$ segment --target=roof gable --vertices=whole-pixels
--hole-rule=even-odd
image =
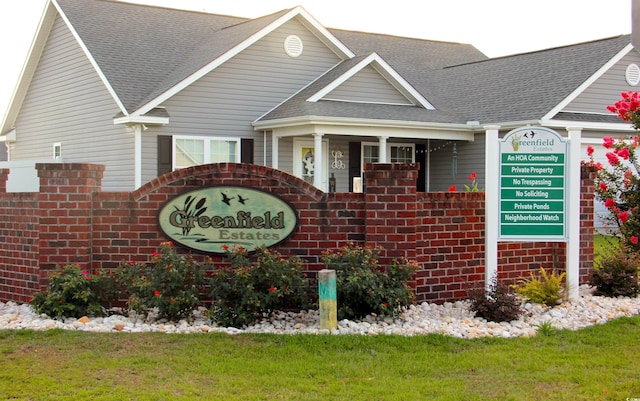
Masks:
[[[368,67],[370,67],[379,74],[378,76],[383,79],[389,84],[404,98],[409,102],[404,105],[418,105],[426,109],[435,109],[432,105],[402,77],[394,70],[378,55],[374,53],[360,61],[354,66],[307,99],[310,102],[316,102],[319,100],[326,100],[331,98],[331,94],[336,92],[339,87],[345,85],[348,81],[356,79],[357,75],[362,73]],[[342,101],[347,99],[338,99]]]
[[[622,61],[625,57],[629,57],[634,52],[637,60],[638,51],[629,43],[605,64],[566,97],[542,118],[545,120],[553,119],[559,112],[590,112],[593,114],[600,114],[612,116],[606,109],[606,104],[600,104],[597,110],[575,110],[571,105],[588,91],[600,80]],[[623,74],[619,78],[615,83],[608,84],[610,93],[612,91],[611,104],[618,99],[620,91],[632,90],[632,87],[622,80]],[[601,87],[597,92],[601,92],[596,96],[601,101],[606,95]]]
[[[256,19],[249,19],[111,1],[51,0],[57,4],[72,30],[77,32],[78,40],[86,47],[88,56],[94,58],[98,70],[106,76],[106,84],[111,86],[124,107],[123,114],[141,115],[157,107],[160,103],[181,90],[291,19],[297,18],[337,54],[343,58],[353,57],[353,53],[301,7],[286,10]]]

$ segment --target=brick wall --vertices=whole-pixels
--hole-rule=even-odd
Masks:
[[[276,249],[284,255],[296,255],[305,260],[310,273],[323,268],[321,261],[322,251],[338,248],[348,242],[383,246],[382,262],[400,257],[417,260],[422,268],[416,275],[415,287],[418,301],[448,301],[466,297],[470,288],[482,285],[484,278],[484,193],[415,193],[418,166],[398,164],[365,164],[366,194],[346,193],[325,193],[305,182],[282,171],[256,165],[225,163],[199,166],[173,172],[157,178],[132,193],[100,192],[103,167],[89,164],[37,164],[42,190],[37,194],[8,194],[3,191],[8,172],[0,169],[0,234],[3,238],[0,251],[0,300],[28,301],[33,292],[45,285],[47,276],[55,267],[73,263],[88,268],[114,268],[126,261],[148,261],[164,239],[156,224],[157,212],[167,200],[182,192],[210,185],[247,185],[270,192],[289,202],[299,212],[298,230]],[[564,243],[499,243],[499,278],[512,281],[542,267],[564,269]],[[593,172],[583,171],[582,213],[587,217],[593,211]],[[583,218],[582,255],[592,255],[593,225],[591,219]],[[581,268],[581,281],[588,276],[592,264],[587,257]],[[213,263],[224,263],[223,258],[214,256]]]
[[[30,298],[31,294],[40,288],[39,249],[39,217],[37,194],[33,193],[21,194],[23,193],[9,194],[3,193],[0,197],[0,300],[22,302]],[[4,187],[9,170],[0,170],[0,183]]]

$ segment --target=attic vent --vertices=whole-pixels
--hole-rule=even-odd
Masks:
[[[640,82],[640,67],[636,64],[630,64],[626,69],[625,73],[625,77],[628,84],[632,86],[637,86]]]
[[[303,51],[303,45],[302,41],[298,36],[294,35],[290,35],[285,39],[284,44],[284,48],[287,54],[291,57],[297,57],[301,55]]]

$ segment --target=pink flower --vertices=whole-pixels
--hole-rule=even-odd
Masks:
[[[639,244],[638,243],[638,239],[639,240],[637,236],[631,236],[630,238],[630,242],[635,245]]]
[[[614,145],[614,141],[613,137],[604,137],[603,140],[603,147],[607,148],[608,149],[613,147]]]
[[[449,187],[448,192],[454,192],[456,191],[456,187],[457,186],[453,185]]]
[[[624,178],[628,180],[631,180],[633,177],[633,171],[632,171],[629,169],[627,169],[624,174]]]
[[[627,147],[622,147],[622,148],[616,151],[617,155],[621,157],[625,160],[628,160],[630,156],[630,153]]]
[[[604,192],[605,191],[609,188],[607,186],[604,182],[600,182],[599,185],[599,189]]]
[[[609,209],[613,209],[611,208],[615,207],[615,202],[612,198],[608,198],[605,202],[604,205]]]
[[[629,212],[628,211],[624,211],[618,214],[617,215],[618,219],[624,224],[628,220],[629,216]]]
[[[82,275],[84,276],[86,280],[89,280],[90,278],[88,271],[84,270],[86,271],[82,271]]]
[[[595,150],[591,145],[588,145],[587,148],[587,156],[592,156]]]
[[[620,164],[620,161],[618,157],[615,153],[611,152],[607,152],[609,153],[606,153],[606,156],[611,166],[616,166]]]

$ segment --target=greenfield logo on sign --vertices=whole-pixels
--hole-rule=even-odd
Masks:
[[[188,248],[205,253],[219,254],[236,244],[250,250],[261,246],[272,247],[287,239],[296,229],[298,221],[297,214],[291,205],[282,199],[271,194],[254,188],[239,186],[214,186],[186,192],[168,201],[158,213],[158,224],[163,233],[174,242]]]
[[[565,219],[566,215],[567,177],[567,142],[555,131],[542,127],[525,127],[508,132],[500,142],[500,199],[499,203],[500,219],[499,238],[504,239],[542,239],[557,240],[566,238]]]

